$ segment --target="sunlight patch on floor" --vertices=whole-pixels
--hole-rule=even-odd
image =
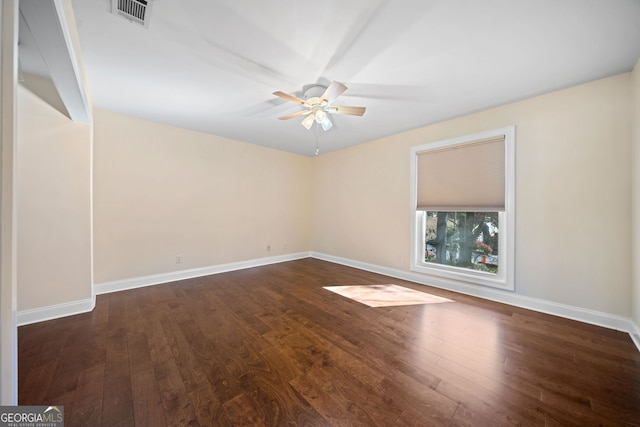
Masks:
[[[383,284],[381,285],[332,286],[324,287],[325,289],[356,301],[371,307],[379,307],[409,305],[426,304],[453,302],[452,300],[396,285],[390,284]]]

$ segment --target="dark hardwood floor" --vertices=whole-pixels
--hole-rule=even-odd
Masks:
[[[627,334],[419,285],[313,259],[295,261],[99,296],[94,312],[19,327],[19,404],[64,405],[66,426],[435,426],[640,426],[640,355]],[[451,303],[371,308],[328,291],[322,286],[379,284],[391,283],[454,299]]]

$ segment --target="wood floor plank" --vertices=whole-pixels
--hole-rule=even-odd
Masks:
[[[345,398],[344,394],[340,393],[340,385],[336,386],[332,383],[326,384],[316,380],[317,378],[312,374],[304,374],[290,381],[295,390],[308,401],[315,410],[323,416],[331,426],[352,425],[367,425],[372,426],[379,425],[351,399]]]
[[[136,330],[127,332],[127,348],[130,371],[132,375],[141,372],[147,371],[152,365],[152,359],[147,339],[146,333]]]
[[[174,357],[170,347],[164,330],[160,318],[156,318],[151,316],[144,320],[144,331],[147,338],[147,345],[149,349],[149,353],[154,364],[155,363],[160,363]]]
[[[206,381],[206,375],[194,354],[193,350],[177,324],[167,319],[161,321],[164,330],[175,361],[184,385],[187,392],[197,389],[204,385]]]
[[[80,372],[77,385],[75,392],[74,408],[82,408],[86,406],[93,406],[97,403],[102,404],[104,389],[104,383],[105,365],[98,365],[86,369]]]
[[[70,422],[70,426],[98,426],[102,425],[105,364],[89,367],[81,372],[78,379],[78,384],[75,393],[75,398],[73,408],[69,408],[65,407],[65,412],[73,416],[66,415]]]
[[[244,426],[249,427],[266,427],[266,426],[252,405],[250,399],[245,394],[241,394],[236,397],[228,401],[223,405],[229,419],[233,426],[242,427]]]
[[[170,426],[195,426],[200,425],[179,370],[172,358],[163,362],[154,365],[154,372],[157,383],[158,390],[160,394],[166,418],[166,424]]]
[[[188,393],[191,403],[195,409],[197,419],[200,425],[205,426],[231,427],[232,425],[228,418],[221,402],[215,391],[210,384],[206,384],[202,387]]]
[[[158,391],[156,379],[154,373],[151,369],[140,371],[136,371],[131,375],[132,385],[132,397],[134,409],[134,416],[135,424],[140,426],[144,425],[161,427],[166,425],[166,420],[161,399]]]
[[[281,407],[283,416],[279,424],[284,424],[287,420],[291,420],[298,425],[313,426],[326,426],[326,420],[298,393],[296,389],[291,386],[290,381],[300,374],[291,367],[282,353],[278,348],[272,347],[261,351],[261,355],[269,360],[269,365],[274,367],[273,369],[277,371],[277,376],[269,375],[264,375],[268,379],[262,378],[262,374],[257,376],[260,384],[265,384],[265,387],[270,389],[278,401]]]
[[[127,347],[127,332],[125,328],[120,328],[115,330],[111,330],[109,334],[106,352],[106,361],[104,379],[102,425],[115,425],[121,423],[130,423],[133,419],[133,409],[129,363]],[[109,324],[115,326],[120,326],[120,321]]]
[[[640,426],[640,353],[627,334],[409,282],[314,259],[304,259],[97,296],[95,311],[18,328],[20,404],[64,404],[66,418],[71,426],[240,426],[463,426],[467,427],[520,426]],[[395,284],[450,299],[448,303],[373,308],[328,291],[323,286]]]
[[[20,383],[19,405],[37,405],[45,401],[50,384],[57,367],[57,360],[43,365],[37,365],[33,367]]]
[[[508,401],[497,394],[460,378],[446,379],[447,375],[440,373],[444,378],[438,385],[436,389],[439,393],[459,403],[453,418],[465,420],[472,425],[516,425],[524,427],[532,427],[544,424],[544,419],[540,414],[533,411],[526,411],[526,398],[522,397],[514,403],[517,397],[513,397]]]
[[[65,423],[68,419],[68,424],[73,427],[77,427],[102,426],[102,400],[96,400],[87,405],[78,408],[74,406],[73,412],[71,412],[71,416],[67,415],[67,409],[72,409],[65,407]]]

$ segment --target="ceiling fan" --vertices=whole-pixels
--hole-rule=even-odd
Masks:
[[[281,120],[286,120],[297,117],[307,115],[301,123],[306,129],[310,129],[314,122],[318,123],[326,132],[334,125],[329,117],[330,114],[339,114],[361,116],[365,113],[365,107],[341,106],[330,105],[335,99],[347,90],[346,86],[338,82],[334,81],[327,87],[320,85],[311,85],[307,87],[304,92],[304,100],[280,91],[273,92],[273,94],[306,107],[306,109],[284,116],[278,118]]]

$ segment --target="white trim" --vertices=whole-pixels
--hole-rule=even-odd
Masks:
[[[632,340],[640,352],[640,326],[632,320],[630,320],[631,324],[631,330],[629,333],[631,337]]]
[[[94,247],[94,174],[94,122],[92,121],[89,125],[90,138],[89,143],[89,191],[89,233],[90,249],[89,247],[90,255],[90,286],[92,305],[92,311],[95,307],[96,301],[96,297],[94,285],[94,265],[95,267],[94,256],[95,252]]]
[[[159,284],[198,277],[238,270],[272,264],[306,258],[310,256],[309,252],[303,252],[299,253],[289,254],[279,256],[262,258],[251,260],[223,264],[200,268],[190,269],[140,277],[107,282],[94,285],[94,293],[97,295]]]
[[[311,257],[400,279],[431,286],[514,306],[608,328],[629,333],[640,352],[640,328],[629,318],[540,299],[520,295],[507,291],[501,291],[490,288],[428,277],[417,273],[380,266],[363,262],[315,252],[311,252]]]
[[[92,112],[80,70],[80,64],[73,43],[72,30],[68,20],[73,18],[72,9],[67,10],[64,0],[34,1],[20,2],[20,12],[35,40],[59,95],[65,106],[70,118],[75,121],[87,124],[92,122]]]
[[[482,285],[511,291],[515,290],[515,140],[515,125],[486,131],[473,134],[424,144],[410,148],[410,238],[411,270],[420,273],[435,276],[433,280],[446,279],[461,280],[473,285]],[[497,275],[491,276],[471,270],[455,269],[435,264],[428,264],[423,261],[424,253],[424,239],[418,231],[421,227],[420,220],[425,213],[417,211],[417,156],[420,152],[445,147],[463,144],[504,136],[505,152],[505,211],[499,213],[500,229],[505,231],[500,233],[500,268]]]
[[[80,46],[74,45],[74,38],[71,31],[74,30],[75,40],[79,43],[73,8],[67,8],[66,4],[72,4],[63,0],[53,0],[55,10],[56,10],[68,54],[69,67],[73,73],[74,106],[77,105],[74,115],[73,120],[89,124],[93,124],[93,119],[92,106],[89,100],[85,86],[85,82],[81,71],[82,67],[77,52],[80,52]],[[68,19],[73,19],[73,25],[69,25]],[[64,107],[67,107],[67,102]]]
[[[17,322],[19,326],[50,320],[73,315],[85,313],[92,311],[94,307],[94,298],[88,298],[81,300],[73,301],[54,305],[19,311],[17,315]]]
[[[0,405],[18,405],[18,373],[17,303],[16,252],[17,221],[16,206],[17,128],[16,95],[17,91],[18,31],[19,2],[15,0],[7,0],[0,3],[0,181],[0,349]]]

